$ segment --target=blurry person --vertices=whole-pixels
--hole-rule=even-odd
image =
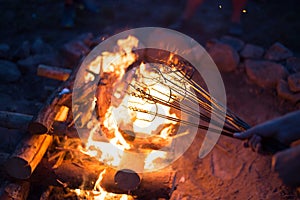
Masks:
[[[248,143],[251,148],[256,151],[261,150],[262,146],[262,140],[272,138],[286,145],[290,145],[294,142],[300,139],[300,111],[296,111],[283,116],[266,122],[256,126],[249,129],[244,132],[234,134],[235,137],[241,139],[248,139]],[[299,144],[282,151],[275,154],[272,159],[272,167],[274,171],[278,173],[279,177],[282,179],[285,184],[294,187],[300,187],[300,146]]]
[[[76,14],[76,7],[81,7],[81,8],[91,12],[94,13],[98,13],[99,11],[99,9],[92,0],[65,0],[64,3],[63,15],[62,17],[61,26],[65,28],[70,28],[74,27]]]
[[[243,33],[241,21],[241,16],[242,12],[245,7],[247,0],[232,0],[232,8],[233,6],[231,17],[231,24],[229,29],[229,33],[235,35],[240,35]],[[171,28],[178,29],[182,28],[187,21],[188,21],[195,15],[196,11],[200,5],[205,1],[203,0],[187,0],[187,3],[184,11],[183,14],[179,20],[174,24],[169,27]]]

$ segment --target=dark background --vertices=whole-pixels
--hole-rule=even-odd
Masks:
[[[96,1],[100,8],[100,13],[96,14],[90,13],[84,10],[77,10],[76,25],[73,29],[64,29],[60,27],[60,22],[63,10],[63,0],[0,0],[0,42],[9,44],[12,48],[16,48],[22,41],[27,40],[31,41],[40,36],[44,41],[54,46],[58,46],[81,33],[92,32],[95,36],[105,34],[111,35],[126,29],[147,26],[152,26],[167,27],[178,19],[184,8],[185,0],[167,0],[163,1],[159,0],[106,0]],[[281,42],[293,51],[299,52],[300,48],[299,31],[300,33],[300,10],[296,0],[249,0],[246,8],[247,13],[243,14],[244,35],[240,37],[247,42],[268,47],[276,41]],[[204,4],[199,8],[196,15],[182,32],[186,33],[203,44],[208,39],[220,36],[226,34],[228,28],[231,9],[231,0],[206,0]],[[217,6],[222,5],[222,10]]]

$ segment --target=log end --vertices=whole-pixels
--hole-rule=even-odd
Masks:
[[[28,163],[28,162],[20,158],[16,157],[11,157],[4,165],[6,171],[8,175],[17,179],[21,179],[23,180],[28,179],[31,175],[32,171],[31,167]]]
[[[141,182],[141,178],[139,175],[139,174],[132,170],[128,169],[124,169],[117,171],[117,173],[115,175],[114,180],[117,185],[119,189],[126,191],[130,191],[134,190],[138,187]]]
[[[44,134],[48,132],[48,128],[42,124],[37,122],[31,122],[28,126],[28,131],[32,134]]]

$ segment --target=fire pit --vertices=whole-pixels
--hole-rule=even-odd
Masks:
[[[35,181],[40,181],[43,173],[50,174],[48,178],[54,185],[67,190],[60,198],[74,195],[80,198],[103,199],[129,199],[136,198],[141,199],[162,198],[169,199],[176,187],[176,172],[168,166],[188,149],[196,135],[198,129],[204,129],[218,138],[220,134],[231,137],[234,132],[247,130],[250,126],[229,110],[206,91],[206,84],[199,84],[200,74],[192,63],[176,53],[160,49],[152,48],[137,49],[139,41],[136,37],[130,35],[115,42],[111,51],[103,51],[99,53],[97,48],[76,68],[72,72],[46,66],[39,66],[38,74],[65,81],[52,95],[36,116],[17,115],[10,113],[3,113],[4,117],[11,119],[15,119],[22,124],[29,124],[28,130],[31,134],[21,142],[14,153],[5,163],[7,174],[14,178],[22,180],[31,179]],[[5,185],[8,196],[14,193],[26,193],[29,189],[26,181],[16,182]],[[46,199],[56,195],[57,188],[50,187],[43,194]],[[47,159],[42,158],[47,151]],[[210,138],[211,143],[216,142]],[[277,144],[273,140],[271,144]]]

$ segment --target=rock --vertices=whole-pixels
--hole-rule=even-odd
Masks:
[[[264,53],[264,49],[261,47],[256,45],[250,44],[246,44],[240,53],[241,57],[246,58],[251,58],[258,59],[262,57]]]
[[[292,92],[300,92],[300,71],[299,73],[293,74],[288,77],[288,83],[289,87]]]
[[[245,62],[245,66],[246,72],[250,80],[251,80],[259,86],[265,88],[275,88],[280,80],[285,78],[287,76],[287,72],[284,67],[283,65],[279,64],[269,61],[264,61],[246,60]]]
[[[5,58],[5,59],[9,57],[10,46],[7,44],[2,43],[1,45],[0,43],[0,58]]]
[[[63,46],[61,49],[61,53],[68,63],[68,64],[72,65],[77,64],[80,58],[85,55],[89,53],[90,49],[81,41],[72,41],[64,45]]]
[[[223,43],[227,44],[231,46],[237,51],[239,52],[243,48],[245,44],[244,41],[241,40],[237,38],[230,36],[225,36],[221,37],[220,41]]]
[[[0,93],[0,109],[3,110],[7,110],[8,105],[10,105],[12,101],[12,97],[9,95],[4,93],[4,91]]]
[[[54,54],[44,54],[42,55],[34,55],[27,58],[23,60],[19,60],[18,63],[22,71],[27,72],[27,71],[31,72],[35,72],[37,66],[40,64],[50,65],[55,66],[59,66],[60,64],[58,57]]]
[[[213,38],[214,39],[209,39],[206,43],[205,47],[207,50],[214,46],[216,44],[221,42],[217,39]]]
[[[27,134],[23,132],[25,131],[16,130],[12,130],[0,127],[1,134],[0,135],[0,151],[3,152],[8,152],[10,153],[14,151],[17,145],[24,136],[25,135]]]
[[[300,72],[300,58],[295,57],[291,57],[287,59],[286,62],[286,66],[288,70],[292,73]]]
[[[278,85],[277,86],[277,92],[278,96],[284,99],[291,101],[291,102],[296,104],[297,103],[300,101],[300,93],[293,93],[293,92],[289,90],[289,87],[287,82],[283,80],[280,80]]]
[[[239,56],[236,50],[232,47],[226,44],[220,43],[216,43],[209,48],[208,52],[212,58],[219,69],[220,71],[224,72],[228,72],[232,71],[236,69],[239,63]]]
[[[16,50],[13,56],[16,59],[24,59],[28,57],[29,55],[30,57],[30,47],[31,49],[29,41],[24,41],[20,47]]]
[[[0,81],[3,83],[8,83],[17,81],[21,77],[21,73],[17,65],[12,62],[4,60],[0,60]]]
[[[293,56],[293,55],[292,51],[287,48],[282,44],[278,42],[277,42],[271,46],[267,51],[265,55],[265,59],[271,60],[274,61],[280,61],[288,58]]]
[[[33,55],[38,54],[46,54],[53,53],[53,48],[48,44],[44,42],[41,38],[37,38],[34,42],[31,47],[31,52]]]
[[[37,113],[41,107],[41,104],[34,101],[30,101],[23,99],[19,99],[21,100],[16,100],[12,105],[11,100],[6,106],[5,110],[12,112],[16,112],[29,114],[33,115]]]

